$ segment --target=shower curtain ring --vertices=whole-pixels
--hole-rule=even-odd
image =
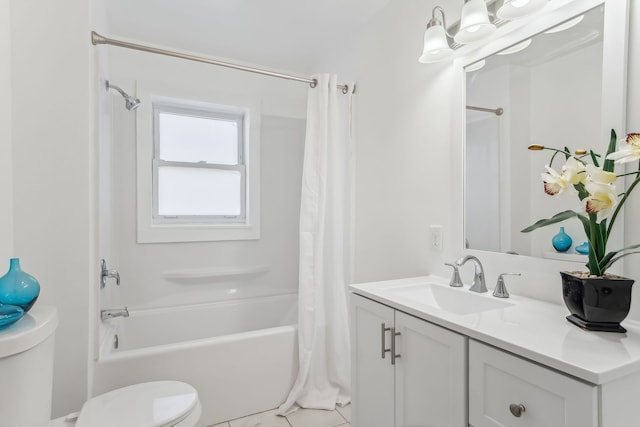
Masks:
[[[311,88],[315,88],[317,86],[318,80],[316,79],[312,79],[311,83],[310,81],[310,86]]]
[[[342,93],[345,94],[347,94],[349,91],[349,85],[345,84],[342,89]]]

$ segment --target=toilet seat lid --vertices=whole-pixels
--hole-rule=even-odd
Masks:
[[[188,417],[199,405],[197,390],[190,385],[179,381],[155,381],[137,384],[114,390],[90,399],[83,405],[76,423],[76,427],[163,427],[172,426]]]

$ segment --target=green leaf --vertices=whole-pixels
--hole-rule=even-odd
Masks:
[[[577,217],[581,222],[583,226],[585,233],[585,235],[589,238],[591,234],[590,231],[590,220],[582,215],[577,215]]]
[[[594,166],[599,167],[599,164],[597,159],[598,155],[592,150],[590,150],[590,154],[592,161],[594,165]]]
[[[542,219],[530,226],[520,231],[526,233],[542,227],[554,224],[576,216],[581,217],[577,212],[571,210],[567,210],[559,213],[550,218],[546,219]]]
[[[640,252],[640,251],[634,251],[632,252],[626,253],[611,259],[604,267],[602,270],[603,272],[607,270],[609,268],[616,262],[620,259],[629,255],[635,254],[639,254]]]
[[[607,151],[607,156],[611,153],[615,151],[616,147],[617,138],[616,133],[614,129],[612,129],[611,132],[611,136],[609,144]],[[609,172],[613,172],[614,170],[614,160],[609,160],[605,160],[603,166],[603,170]],[[606,155],[605,158],[606,159]]]
[[[611,252],[614,253],[618,253],[627,251],[633,249],[640,248],[640,244],[634,244]]]
[[[612,259],[619,253],[628,251],[634,249],[640,248],[640,244],[634,244],[621,249],[609,252],[600,262],[599,265],[603,271],[609,268],[613,263]],[[637,251],[632,253],[638,253]],[[618,259],[620,258],[616,258],[616,260]]]

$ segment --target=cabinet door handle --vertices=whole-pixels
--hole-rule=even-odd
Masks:
[[[386,352],[390,352],[392,350],[386,348],[386,332],[391,330],[392,329],[388,327],[387,328],[385,323],[381,323],[381,358],[385,360],[385,356]]]
[[[516,417],[521,417],[522,413],[524,413],[526,409],[524,405],[522,404],[517,404],[513,403],[509,405],[509,409],[512,415]]]
[[[399,332],[395,332],[395,328],[391,328],[391,340],[392,338],[391,345],[391,364],[395,366],[395,361],[396,359],[401,357],[400,354],[396,354],[396,337],[400,336],[402,334]]]

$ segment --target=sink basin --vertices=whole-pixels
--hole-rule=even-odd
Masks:
[[[388,293],[397,297],[409,300],[414,303],[427,305],[442,310],[461,315],[476,313],[493,310],[507,308],[514,305],[504,300],[486,296],[491,294],[480,294],[468,291],[466,288],[456,288],[429,283],[423,283],[394,287],[387,290]]]

